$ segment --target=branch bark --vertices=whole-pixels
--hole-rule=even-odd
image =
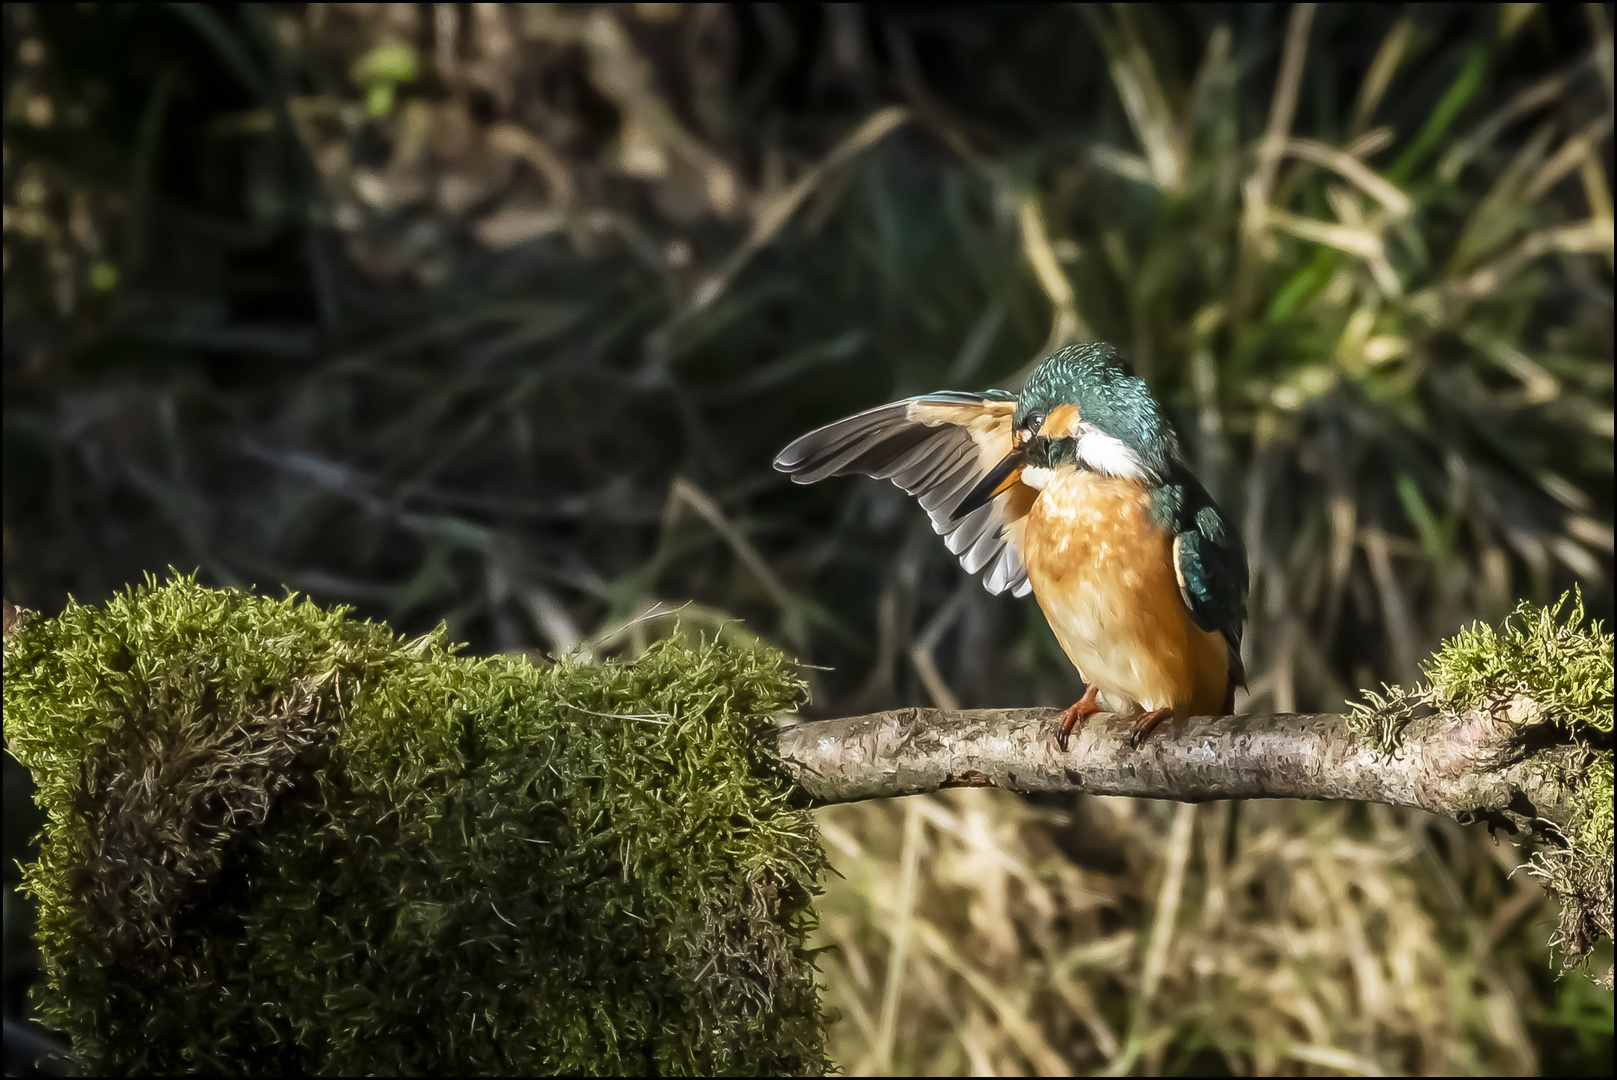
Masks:
[[[1512,698],[1489,709],[1411,719],[1390,754],[1354,732],[1341,714],[1286,714],[1201,717],[1164,724],[1136,750],[1129,745],[1132,720],[1102,714],[1090,720],[1063,754],[1055,740],[1060,711],[1049,708],[968,710],[910,708],[850,718],[805,722],[780,731],[780,756],[811,803],[825,804],[921,793],[953,787],[990,786],[1021,792],[1060,791],[1193,801],[1260,798],[1346,799],[1416,807],[1468,822],[1481,819],[1508,830],[1565,831],[1574,814],[1563,778],[1582,748],[1569,744],[1527,748],[1518,723],[1537,707],[1524,698]]]

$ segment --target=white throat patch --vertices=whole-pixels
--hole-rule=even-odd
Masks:
[[[1024,485],[1035,490],[1041,490],[1047,485],[1054,475],[1053,470],[1048,468],[1030,465],[1024,467],[1019,481]]]
[[[1122,441],[1087,424],[1081,425],[1076,446],[1076,454],[1079,465],[1112,476],[1142,480],[1147,479],[1149,471],[1138,455]]]

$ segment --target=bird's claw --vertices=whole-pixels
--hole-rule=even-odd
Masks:
[[[1082,728],[1083,724],[1091,717],[1101,711],[1098,702],[1098,688],[1094,685],[1090,685],[1082,697],[1062,713],[1057,739],[1061,752],[1067,752],[1071,735]]]
[[[1063,752],[1068,752],[1071,735],[1081,729],[1088,719],[1102,711],[1098,701],[1098,689],[1091,685],[1080,700],[1062,712],[1057,738],[1058,744]],[[1146,712],[1136,717],[1133,731],[1128,740],[1132,749],[1139,749],[1147,738],[1165,721],[1173,716],[1173,708],[1164,708]]]
[[[1133,749],[1138,749],[1149,735],[1153,732],[1166,720],[1173,716],[1173,708],[1163,708],[1144,713],[1135,720],[1135,728],[1129,739],[1130,745]]]

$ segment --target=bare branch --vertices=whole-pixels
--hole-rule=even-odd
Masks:
[[[1091,719],[1063,754],[1055,740],[1059,709],[948,710],[912,708],[856,717],[798,724],[780,731],[780,754],[810,801],[822,804],[913,794],[961,786],[993,786],[1021,792],[1060,791],[1193,801],[1246,798],[1298,798],[1360,800],[1415,807],[1469,821],[1483,819],[1508,829],[1564,830],[1573,817],[1563,769],[1581,749],[1569,743],[1528,749],[1521,744],[1519,721],[1534,703],[1516,697],[1491,708],[1411,720],[1390,755],[1350,729],[1346,715],[1288,714],[1203,717],[1163,725],[1136,750],[1128,744],[1133,721],[1104,714]]]

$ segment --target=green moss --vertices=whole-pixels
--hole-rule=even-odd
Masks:
[[[1562,596],[1553,607],[1539,607],[1523,600],[1500,630],[1478,622],[1450,639],[1422,668],[1436,695],[1437,704],[1460,711],[1473,708],[1493,696],[1515,693],[1526,695],[1543,707],[1545,714],[1574,728],[1587,727],[1611,734],[1613,721],[1613,639],[1596,622],[1588,626],[1581,594]],[[1570,599],[1573,608],[1562,616]]]
[[[1388,752],[1396,748],[1403,727],[1418,710],[1434,707],[1459,713],[1516,695],[1530,700],[1539,708],[1519,715],[1521,724],[1558,723],[1579,737],[1596,732],[1611,734],[1613,717],[1613,638],[1596,622],[1587,624],[1580,593],[1564,594],[1553,606],[1540,607],[1523,600],[1499,629],[1478,622],[1460,631],[1421,666],[1425,681],[1411,688],[1384,686],[1383,691],[1361,690],[1361,700],[1350,704],[1354,732]]]
[[[1597,731],[1609,736],[1613,726],[1613,637],[1586,619],[1581,593],[1565,594],[1551,607],[1539,607],[1523,600],[1500,630],[1478,623],[1450,639],[1423,667],[1434,705],[1462,711],[1507,695],[1523,695],[1541,707],[1527,722],[1563,724],[1580,740]],[[1587,766],[1574,780],[1578,788],[1579,819],[1570,837],[1576,849],[1609,865],[1613,838],[1613,758],[1609,750],[1591,753]]]
[[[822,1018],[805,940],[824,857],[811,820],[786,806],[787,783],[773,752],[773,716],[793,706],[802,688],[790,663],[775,651],[661,642],[635,663],[590,665],[564,660],[542,670],[519,658],[456,658],[439,632],[409,644],[340,610],[208,589],[186,579],[134,588],[100,609],[73,605],[55,619],[38,620],[6,644],[7,746],[33,771],[48,819],[39,862],[25,869],[25,886],[40,899],[41,1020],[68,1034],[86,1071],[747,1073],[823,1071]]]
[[[1609,752],[1593,761],[1585,774],[1583,817],[1575,845],[1581,849],[1590,852],[1598,852],[1603,848],[1609,851],[1613,843],[1614,824],[1613,805],[1613,761]]]

